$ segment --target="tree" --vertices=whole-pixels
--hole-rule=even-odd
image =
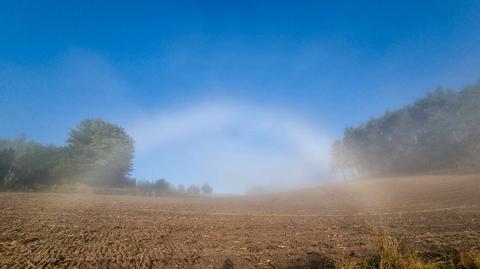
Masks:
[[[31,142],[26,153],[18,157],[15,161],[13,171],[16,181],[20,185],[27,186],[36,184],[39,185],[50,185],[54,182],[53,171],[58,163],[61,153],[61,149],[53,146],[47,146],[32,142]]]
[[[347,168],[357,174],[364,176],[387,174],[399,174],[425,172],[433,170],[452,170],[465,169],[469,171],[480,170],[480,82],[475,85],[466,87],[460,92],[438,89],[417,100],[417,101],[398,110],[385,112],[382,116],[372,119],[355,128],[346,128],[343,139],[336,142],[332,145],[331,160],[332,170],[337,171]]]
[[[180,193],[184,193],[185,191],[185,186],[183,184],[179,184],[177,187],[177,192]]]
[[[91,185],[108,186],[122,186],[128,181],[128,177],[132,167],[132,162],[134,151],[133,140],[122,128],[99,119],[88,119],[79,123],[76,128],[71,130],[67,141],[68,147],[68,160],[74,170],[77,179]]]
[[[3,170],[2,185],[7,188],[28,187],[36,185],[49,185],[55,183],[54,171],[59,162],[60,157],[62,153],[62,148],[49,145],[45,145],[32,141],[27,142],[25,139],[17,140],[7,143],[9,148],[0,150],[0,160],[3,164],[1,170]]]
[[[169,191],[170,189],[170,184],[167,180],[163,179],[159,179],[158,181],[157,179],[153,185],[153,189],[154,188],[156,192],[161,193],[165,193]]]
[[[136,181],[136,187],[142,191],[143,192],[149,192],[153,191],[153,183],[149,181],[142,179]]]
[[[213,188],[208,184],[206,183],[204,184],[203,184],[201,189],[203,194],[208,195],[209,195],[213,192]]]
[[[199,195],[200,193],[200,188],[198,186],[193,184],[194,185],[190,185],[187,189],[187,193],[193,195]]]
[[[4,185],[4,181],[6,177],[11,171],[13,167],[14,157],[14,150],[11,148],[3,148],[5,149],[0,149],[0,190]]]

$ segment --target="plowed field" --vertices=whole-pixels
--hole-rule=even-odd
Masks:
[[[305,258],[316,253],[333,257],[361,257],[374,250],[372,235],[374,230],[385,232],[416,251],[428,253],[443,253],[480,246],[480,176],[424,176],[355,181],[300,191],[270,195],[223,198],[216,197],[186,198],[126,196],[83,194],[23,193],[0,193],[0,268],[43,268],[48,267],[111,268],[293,268]]]

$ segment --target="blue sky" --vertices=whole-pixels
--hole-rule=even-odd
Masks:
[[[0,11],[0,137],[13,137],[22,131],[32,138],[46,143],[63,144],[69,128],[85,118],[100,117],[124,126],[138,142],[134,176],[150,179],[164,177],[175,183],[213,183],[220,192],[232,192],[269,184],[281,180],[285,186],[303,186],[315,184],[327,177],[328,144],[348,126],[354,126],[389,109],[399,108],[438,86],[460,89],[463,85],[479,81],[480,71],[480,1],[155,1],[123,3],[119,1],[47,1],[35,3],[31,1],[2,1]]]

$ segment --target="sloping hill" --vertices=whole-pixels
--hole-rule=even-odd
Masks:
[[[335,213],[362,212],[366,211],[373,212],[407,212],[427,210],[442,210],[450,208],[480,206],[480,175],[430,175],[426,176],[414,176],[368,179],[345,182],[304,190],[275,194],[251,197],[247,198],[250,202],[259,205],[263,204],[268,208],[282,208],[309,212],[313,210],[322,213]]]
[[[236,268],[306,268],[305,263],[322,254],[339,260],[369,257],[376,250],[375,231],[381,231],[406,244],[406,248],[433,258],[448,254],[471,249],[480,246],[480,176],[425,176],[359,180],[293,192],[243,197],[158,197],[82,194],[26,193],[0,192],[0,268],[58,267],[105,268],[219,268],[228,259],[234,262]]]

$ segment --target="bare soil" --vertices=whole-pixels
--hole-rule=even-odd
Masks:
[[[0,193],[0,268],[45,268],[55,267],[100,268],[308,268],[323,263],[327,269],[332,259],[363,257],[376,250],[371,236],[376,230],[388,233],[406,246],[426,255],[454,252],[480,246],[480,176],[475,175],[403,177],[356,181],[293,192],[268,195],[222,198],[187,198],[124,196],[84,194],[21,193]]]

